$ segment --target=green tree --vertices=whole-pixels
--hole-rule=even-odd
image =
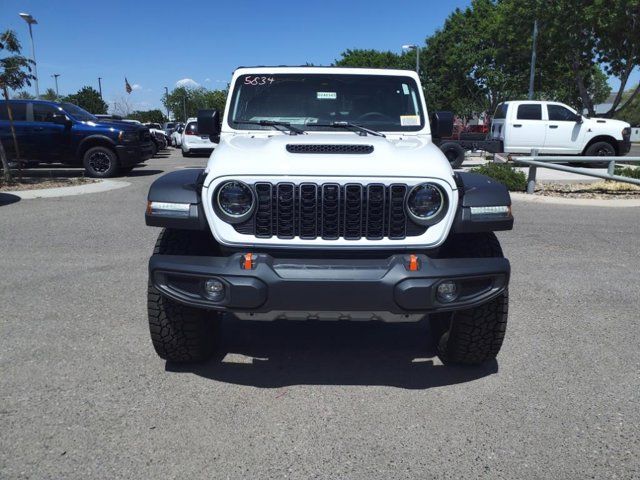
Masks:
[[[615,77],[620,81],[621,86],[610,110],[603,115],[611,117],[618,108],[624,107],[622,95],[631,73],[640,66],[640,0],[536,0],[526,3],[515,0],[503,0],[502,4],[510,11],[509,17],[515,24],[525,22],[532,26],[534,18],[539,19],[540,28],[538,52],[542,53],[543,57],[541,65],[551,74],[569,72],[569,83],[573,85],[579,99],[579,106],[586,109],[590,115],[594,115],[594,104],[601,100],[594,93],[603,90],[597,85],[602,83],[598,70],[604,70],[605,75]],[[631,101],[638,92],[637,88],[625,102]]]
[[[30,81],[36,78],[31,73],[31,67],[32,61],[21,55],[21,46],[14,31],[8,30],[0,34],[0,55],[5,51],[9,54],[0,58],[0,89],[2,90],[5,100],[9,100],[9,89],[18,90],[31,85]],[[19,145],[16,136],[12,113],[9,103],[6,104],[10,128],[12,134],[18,167],[21,176],[21,169]],[[5,182],[10,182],[11,176],[7,156],[1,141],[0,144],[0,158],[4,173],[4,178]]]
[[[581,110],[604,100],[610,92],[605,75],[597,62],[582,50],[593,53],[594,40],[584,45],[570,41],[571,36],[588,28],[583,13],[585,2],[581,0],[536,0],[529,2],[514,0],[474,0],[467,9],[453,11],[442,28],[426,39],[426,47],[420,56],[427,75],[422,78],[431,108],[449,108],[461,114],[486,110],[492,112],[498,103],[505,100],[526,98],[528,92],[530,60],[532,45],[531,37],[534,20],[538,19],[539,29],[534,86],[535,99],[563,101]],[[564,2],[562,8],[557,7]]]
[[[214,108],[223,111],[224,109],[228,92],[227,90],[209,90],[203,87],[191,88],[177,87],[168,94],[164,96],[163,101],[164,106],[173,112],[174,116],[177,121],[184,121],[188,118],[197,116],[198,109],[210,109]]]
[[[36,97],[24,89],[21,91],[17,92],[14,96],[15,99],[19,99],[28,100],[33,99]]]
[[[415,64],[415,54],[399,54],[389,51],[379,51],[371,49],[348,49],[341,53],[341,58],[334,61],[334,66],[345,67],[357,67],[376,68],[399,69],[411,69]]]
[[[151,109],[153,110],[141,111],[134,111],[129,114],[127,118],[139,121],[143,123],[156,123],[161,124],[165,122],[166,118],[162,111],[158,109]]]
[[[63,98],[64,101],[74,104],[94,114],[106,114],[108,109],[108,104],[102,100],[97,90],[89,86],[85,86],[77,92],[75,94],[69,95]]]
[[[615,113],[615,118],[628,122],[633,126],[640,126],[640,95],[637,95],[629,101],[628,100],[638,89],[639,84],[624,92],[622,98],[622,102],[624,102],[624,108],[618,109]]]
[[[58,101],[58,96],[53,88],[48,88],[44,93],[39,96],[43,100],[54,101]]]

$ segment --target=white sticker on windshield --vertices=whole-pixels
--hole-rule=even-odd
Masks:
[[[420,117],[416,115],[402,115],[401,114],[400,119],[401,126],[419,126],[420,124]]]
[[[321,100],[322,99],[329,99],[333,100],[337,99],[337,93],[335,92],[317,92],[317,99]]]
[[[408,85],[403,83],[402,85],[403,93],[406,95],[410,94],[409,93],[409,89]]]

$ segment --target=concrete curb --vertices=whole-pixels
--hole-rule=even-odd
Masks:
[[[630,199],[632,200],[618,199],[607,200],[603,199],[587,199],[573,198],[555,197],[543,196],[534,194],[532,195],[522,193],[510,192],[511,198],[517,201],[521,201],[533,203],[548,204],[577,206],[594,207],[613,207],[617,208],[632,207],[640,207],[640,200]]]
[[[110,180],[101,180],[94,183],[68,187],[61,187],[45,189],[40,189],[20,191],[10,191],[0,192],[7,194],[16,196],[22,199],[50,198],[71,196],[103,192],[121,188],[131,185],[129,182]]]

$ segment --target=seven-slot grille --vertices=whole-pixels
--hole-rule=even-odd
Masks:
[[[259,238],[267,238],[276,237],[286,239],[297,237],[308,240],[319,238],[330,240],[341,238],[356,240],[363,238],[371,240],[379,240],[385,238],[400,240],[408,236],[415,236],[423,234],[427,227],[415,224],[407,218],[404,206],[409,187],[404,184],[393,184],[388,186],[374,183],[365,185],[356,183],[341,185],[334,183],[325,183],[320,185],[313,183],[274,183],[258,182],[253,185],[257,203],[254,215],[247,221],[233,226],[240,233],[254,235]]]

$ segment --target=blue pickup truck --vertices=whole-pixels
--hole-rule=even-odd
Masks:
[[[12,115],[21,161],[43,163],[59,163],[76,166],[83,166],[89,176],[102,178],[128,172],[137,164],[151,157],[153,153],[153,146],[148,128],[132,124],[104,122],[74,104],[35,100],[0,101],[0,140],[10,160],[15,160],[17,156],[9,121],[9,112]]]

